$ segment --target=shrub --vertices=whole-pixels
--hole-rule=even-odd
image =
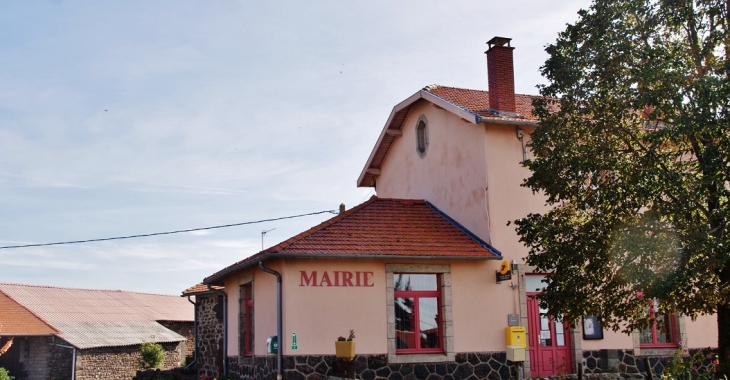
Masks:
[[[9,372],[4,368],[0,367],[0,380],[13,380],[16,378],[14,377],[9,375]]]
[[[711,380],[715,378],[716,368],[718,364],[718,359],[716,354],[710,349],[700,350],[691,356],[684,356],[682,342],[680,342],[680,346],[676,351],[670,363],[665,366],[661,375],[661,380],[683,380],[687,379],[706,380]],[[700,368],[704,363],[705,367],[700,373]]]
[[[163,348],[160,344],[153,342],[143,342],[140,347],[140,366],[144,369],[161,368],[165,358],[165,353]],[[152,338],[154,341],[154,336]]]

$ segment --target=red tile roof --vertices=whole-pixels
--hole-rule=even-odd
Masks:
[[[271,257],[383,258],[436,259],[495,259],[501,257],[500,252],[482,240],[425,200],[383,199],[372,197],[369,201],[330,219],[277,245],[227,267],[204,280],[205,284],[217,283],[228,275]]]
[[[501,117],[489,111],[489,95],[488,91],[475,90],[458,88],[435,85],[424,87],[424,90],[441,98],[463,109],[476,114],[483,118],[499,120],[512,119],[516,121],[521,120],[529,122],[537,122],[538,120],[532,114],[532,100],[536,96],[519,94],[515,94],[516,111],[522,118]]]
[[[182,292],[182,296],[186,296],[191,295],[207,293],[211,292],[211,290],[207,287],[209,286],[202,283],[199,283],[187,289]],[[223,290],[224,288],[220,286],[210,286],[215,290]]]
[[[59,332],[41,318],[5,294],[0,291],[0,337],[5,336],[24,336],[53,335]]]

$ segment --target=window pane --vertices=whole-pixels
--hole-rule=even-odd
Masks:
[[[433,291],[437,290],[437,274],[394,274],[394,285],[395,291]]]
[[[640,331],[640,343],[645,344],[649,344],[653,343],[652,331],[652,327],[650,326],[645,328]]]
[[[419,312],[420,344],[420,348],[440,348],[440,344],[441,340],[438,321],[438,302],[436,297],[423,297],[419,299]]]
[[[415,342],[415,325],[414,298],[395,298],[395,319],[396,341],[396,349],[413,349],[417,348]]]
[[[656,318],[656,323],[657,343],[673,343],[672,332],[671,319],[669,315],[665,315],[659,314]]]

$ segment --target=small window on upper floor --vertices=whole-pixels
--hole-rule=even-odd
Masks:
[[[416,128],[416,134],[417,152],[420,157],[424,157],[426,153],[428,146],[428,122],[425,115],[421,115],[418,120]]]

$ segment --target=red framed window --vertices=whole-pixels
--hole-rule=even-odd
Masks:
[[[676,321],[674,315],[663,314],[659,312],[659,304],[654,300],[650,300],[648,308],[649,313],[655,322],[640,331],[640,347],[677,347],[678,345],[676,330]]]
[[[253,341],[254,337],[253,330],[253,318],[254,314],[253,309],[253,294],[252,283],[248,283],[240,286],[239,308],[239,355],[244,356],[253,356]]]
[[[440,290],[441,280],[439,274],[394,273],[394,297],[396,341],[396,354],[431,353],[444,353],[442,319],[440,311],[442,303]]]

